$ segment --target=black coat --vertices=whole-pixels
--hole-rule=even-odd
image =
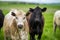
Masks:
[[[0,12],[0,30],[2,28],[4,20],[4,15],[1,9]]]

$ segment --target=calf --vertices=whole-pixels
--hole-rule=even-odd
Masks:
[[[5,16],[3,28],[4,32],[4,40],[28,40],[28,32],[29,30],[27,21],[25,16],[25,12],[24,12],[21,10],[14,9],[12,10]]]
[[[31,8],[29,10],[26,15],[27,20],[29,24],[29,28],[30,40],[35,40],[35,35],[38,35],[38,39],[36,40],[40,40],[43,30],[44,24],[44,18],[42,14],[42,12],[45,12],[46,10],[46,8],[41,9],[41,8],[37,6],[35,9]]]
[[[60,29],[60,10],[59,10],[55,12],[53,20],[53,24],[54,32],[56,32],[57,25]]]
[[[1,9],[0,10],[0,30],[2,28],[4,20],[4,15]]]

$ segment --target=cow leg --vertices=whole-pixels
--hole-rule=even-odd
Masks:
[[[35,40],[35,34],[30,33],[30,40]]]
[[[10,32],[11,31],[7,29],[7,30],[4,31],[4,40],[12,40],[11,37]]]
[[[10,36],[5,35],[4,38],[4,40],[12,40]]]
[[[38,40],[40,40],[42,35],[42,33],[41,31],[38,35]]]
[[[57,25],[54,21],[53,28],[54,32],[56,32]]]

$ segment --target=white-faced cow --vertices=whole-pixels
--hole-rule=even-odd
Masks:
[[[4,20],[4,15],[1,9],[0,10],[0,30],[2,28]]]
[[[4,40],[28,40],[28,34],[29,30],[27,21],[25,16],[25,12],[24,12],[21,10],[14,9],[12,10],[5,16],[3,28],[4,34]]]
[[[53,20],[53,24],[54,32],[56,32],[57,25],[60,29],[60,10],[59,10],[55,12]]]
[[[44,24],[44,18],[42,14],[42,12],[45,12],[46,10],[46,8],[41,9],[38,5],[35,9],[31,8],[29,10],[26,15],[27,20],[29,24],[29,28],[30,40],[35,40],[35,35],[38,35],[38,39],[36,40],[40,40],[43,30]]]

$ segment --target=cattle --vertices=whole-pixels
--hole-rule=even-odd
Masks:
[[[37,7],[33,9],[34,8],[30,8],[28,12],[27,11],[26,16],[29,26],[29,28],[30,40],[35,40],[35,35],[39,35],[38,36],[37,40],[40,40],[41,38],[42,33],[43,33],[44,21],[44,15],[43,17],[42,12],[45,12],[47,8],[45,6],[43,9],[38,6]]]
[[[59,10],[55,12],[53,20],[53,31],[56,32],[56,28],[59,27],[60,29],[60,10]]]
[[[0,8],[0,30],[2,28],[4,20],[4,15],[2,10]]]
[[[13,9],[5,16],[4,21],[3,29],[4,35],[4,40],[28,40],[28,36],[29,30],[28,23],[26,19],[25,12],[21,10],[15,9]]]

